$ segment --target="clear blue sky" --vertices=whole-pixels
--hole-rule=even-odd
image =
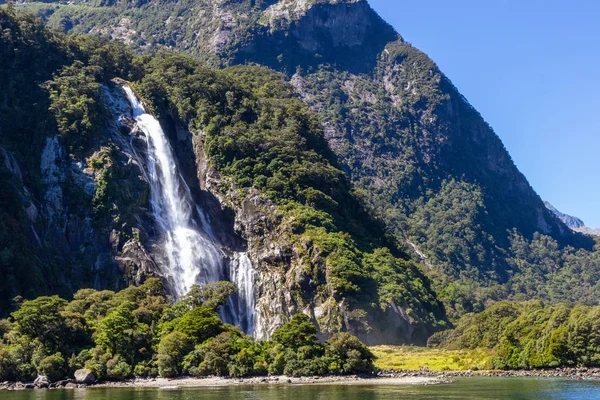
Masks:
[[[371,6],[409,42],[429,55],[491,125],[503,141],[517,165],[543,199],[548,200],[561,211],[580,217],[589,227],[600,227],[600,181],[598,172],[600,161],[600,1],[593,0],[369,0]]]

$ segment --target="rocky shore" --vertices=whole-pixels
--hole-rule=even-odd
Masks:
[[[106,381],[88,385],[79,383],[74,380],[68,380],[47,384],[12,382],[0,383],[0,390],[51,389],[78,389],[91,387],[118,388],[149,388],[172,389],[183,387],[227,386],[236,385],[243,386],[284,384],[307,385],[325,384],[356,385],[422,385],[448,383],[448,379],[438,376],[330,376],[300,377],[271,376],[267,377],[233,378],[212,377],[204,378],[183,377],[170,379],[166,378],[148,378],[117,381]]]
[[[378,374],[379,377],[425,377],[442,378],[465,377],[535,377],[558,378],[589,379],[595,379],[600,378],[600,368],[561,368],[533,370],[492,370],[476,371],[472,370],[460,371],[433,371],[425,368],[420,370],[381,370]]]
[[[20,382],[6,382],[0,383],[0,391],[9,390],[42,389],[78,389],[91,387],[118,388],[146,388],[175,389],[181,387],[194,387],[242,385],[272,385],[276,384],[315,385],[321,384],[360,385],[422,385],[448,383],[452,382],[452,378],[463,377],[532,377],[582,379],[600,379],[600,368],[557,368],[542,370],[531,370],[445,371],[434,371],[426,369],[416,370],[382,370],[375,376],[326,376],[304,377],[270,376],[266,377],[232,378],[213,377],[203,378],[184,377],[178,378],[142,378],[119,381],[105,381],[92,384],[79,383],[75,380],[63,380],[51,383],[44,379],[37,378],[35,382],[28,383]]]
[[[187,387],[218,386],[241,385],[263,385],[284,384],[299,385],[332,384],[355,385],[400,385],[431,384],[444,383],[448,381],[443,378],[431,376],[390,377],[368,376],[356,376],[326,376],[304,377],[271,376],[265,377],[233,378],[210,377],[208,378],[197,378],[187,377],[170,379],[162,378],[140,379],[135,380],[118,382],[106,382],[94,386],[103,387],[153,387],[164,388]]]

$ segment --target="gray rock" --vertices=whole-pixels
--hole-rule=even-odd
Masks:
[[[77,383],[84,384],[92,384],[96,382],[96,377],[93,372],[89,369],[78,369],[80,370],[76,370],[74,376]]]
[[[42,388],[48,388],[50,383],[49,379],[45,376],[43,375],[38,375],[33,384],[37,387]]]

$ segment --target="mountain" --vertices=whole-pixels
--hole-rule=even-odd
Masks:
[[[8,78],[0,82],[1,167],[3,191],[0,270],[3,275],[0,306],[3,312],[10,310],[12,297],[57,293],[67,297],[81,287],[115,290],[159,275],[173,297],[184,295],[194,282],[233,281],[240,290],[222,310],[223,320],[240,326],[258,338],[265,338],[299,311],[307,313],[318,326],[322,338],[342,330],[354,332],[370,343],[423,342],[429,334],[444,325],[446,317],[428,278],[403,252],[396,240],[362,205],[328,147],[316,116],[295,96],[292,86],[271,70],[253,65],[220,71],[211,69],[188,57],[169,52],[137,57],[122,44],[87,37],[69,36],[49,30],[31,15],[17,16],[11,8],[0,10],[2,67]]]
[[[119,287],[157,274],[172,282],[174,275],[165,273],[166,258],[145,163],[136,160],[142,149],[131,145],[142,139],[114,78],[130,80],[132,89],[162,126],[174,150],[175,164],[180,170],[193,202],[204,212],[187,213],[223,254],[221,278],[236,280],[241,267],[234,254],[246,253],[255,274],[255,335],[265,337],[295,312],[304,311],[318,324],[322,336],[341,329],[355,332],[369,343],[422,342],[450,318],[477,311],[498,300],[540,298],[549,301],[597,302],[600,289],[594,282],[600,266],[595,239],[572,232],[546,206],[516,167],[495,132],[427,56],[405,41],[362,0],[272,0],[100,1],[24,2],[15,7],[39,14],[52,28],[120,40],[138,52],[136,57],[124,46],[87,37],[62,36],[24,17],[4,50],[7,75],[15,77],[4,90],[4,119],[10,126],[0,143],[21,168],[22,181],[14,167],[6,173],[14,184],[14,198],[7,203],[22,205],[5,216],[21,215],[8,232],[20,232],[20,243],[9,248],[24,259],[10,262],[25,276],[32,270],[55,277],[8,287],[13,295],[82,287]],[[31,203],[42,213],[41,221],[25,212]],[[33,62],[47,52],[53,55],[41,65]],[[24,146],[22,135],[33,136]],[[13,49],[26,47],[22,55]]]
[[[546,207],[558,217],[568,227],[574,231],[590,235],[600,236],[600,230],[590,228],[586,226],[584,222],[580,219],[576,217],[562,213],[549,203],[550,202],[545,201],[544,203]]]

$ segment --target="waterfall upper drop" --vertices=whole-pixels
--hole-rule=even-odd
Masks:
[[[172,282],[175,295],[180,296],[188,292],[193,284],[198,283],[203,284],[220,280],[223,267],[223,253],[213,242],[203,236],[194,217],[194,207],[189,188],[180,174],[170,145],[158,121],[151,115],[146,113],[144,108],[130,88],[125,85],[124,89],[132,106],[133,115],[139,129],[143,132],[147,146],[147,170],[151,193],[151,203],[154,216],[163,236],[167,260],[166,273]]]
[[[179,170],[170,144],[159,122],[152,115],[148,114],[131,89],[127,86],[122,86],[132,107],[133,117],[139,130],[143,133],[147,148],[145,161],[151,194],[150,194],[152,210],[160,232],[165,254],[164,272],[176,296],[180,296],[188,292],[193,284],[204,284],[228,278],[238,286],[238,294],[231,297],[227,306],[223,312],[223,316],[226,321],[240,326],[244,332],[251,335],[254,328],[254,270],[250,261],[244,252],[230,252],[229,258],[216,243],[208,217],[194,202],[189,188]]]

